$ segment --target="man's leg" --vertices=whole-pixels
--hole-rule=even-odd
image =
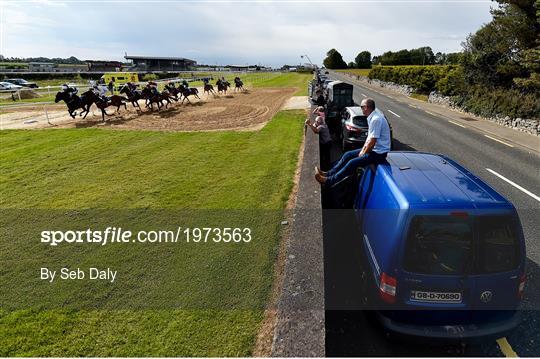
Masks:
[[[358,156],[361,150],[359,149],[355,149],[357,150],[352,150],[344,153],[339,161],[334,166],[334,167],[329,170],[326,174],[326,176],[331,176],[335,174],[341,170],[348,162],[356,158],[358,158]]]
[[[371,152],[358,157],[352,159],[340,170],[332,175],[328,176],[326,180],[325,184],[330,186],[338,182],[344,178],[354,173],[358,167],[365,167],[372,163],[377,163],[379,156],[375,155]]]

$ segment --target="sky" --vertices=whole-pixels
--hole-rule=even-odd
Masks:
[[[307,55],[314,64],[321,64],[328,50],[336,48],[347,62],[353,61],[359,52],[367,50],[374,56],[385,52],[429,46],[436,52],[456,52],[462,49],[461,43],[472,33],[491,20],[490,8],[497,4],[489,0],[413,0],[350,0],[332,1],[282,0],[246,1],[201,0],[195,1],[165,0],[150,1],[102,0],[0,0],[0,53],[5,57],[76,57],[82,60],[111,60],[124,61],[124,55],[182,57],[194,60],[200,64],[219,65],[238,65],[255,64],[277,67],[287,64],[293,65],[308,62],[300,56]]]

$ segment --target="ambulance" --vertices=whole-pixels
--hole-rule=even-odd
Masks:
[[[130,82],[136,83],[139,82],[138,73],[134,72],[112,72],[108,73],[105,73],[101,78],[103,82],[107,87],[111,80],[114,82],[114,94],[118,94],[122,86],[127,83]]]

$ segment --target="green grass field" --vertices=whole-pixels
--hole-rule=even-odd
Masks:
[[[184,133],[95,129],[38,130],[0,131],[0,261],[4,264],[0,274],[0,287],[9,289],[0,293],[0,356],[250,356],[273,282],[273,268],[281,234],[280,220],[293,184],[293,177],[302,136],[304,111],[281,111],[260,132],[210,132]],[[214,244],[135,245],[94,247],[69,245],[52,247],[39,243],[39,231],[49,226],[72,229],[93,225],[105,225],[111,221],[134,229],[158,226],[251,226],[254,240],[248,244]],[[66,281],[55,286],[39,280],[39,267],[44,265],[73,266],[113,266],[124,274],[116,286],[102,284],[91,285]],[[297,86],[302,90],[310,77],[287,75],[265,80],[268,86]],[[102,209],[93,217],[82,218],[84,209]]]
[[[252,87],[256,88],[263,87],[295,87],[299,90],[293,95],[298,96],[307,96],[308,92],[307,87],[308,82],[313,78],[313,74],[297,73],[291,73],[283,72],[285,73],[265,72],[256,72],[254,73],[249,73],[244,75],[240,75],[245,87]],[[215,79],[210,83],[214,84],[218,77],[222,76],[234,86],[233,78],[237,76],[237,74],[227,72],[222,73],[201,73],[195,75],[202,76],[211,76]],[[203,82],[192,82],[191,86],[202,86]]]

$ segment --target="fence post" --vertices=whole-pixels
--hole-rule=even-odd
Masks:
[[[48,106],[44,105],[44,110],[47,121],[49,125],[53,125],[50,121],[48,114],[47,108],[46,107]]]

